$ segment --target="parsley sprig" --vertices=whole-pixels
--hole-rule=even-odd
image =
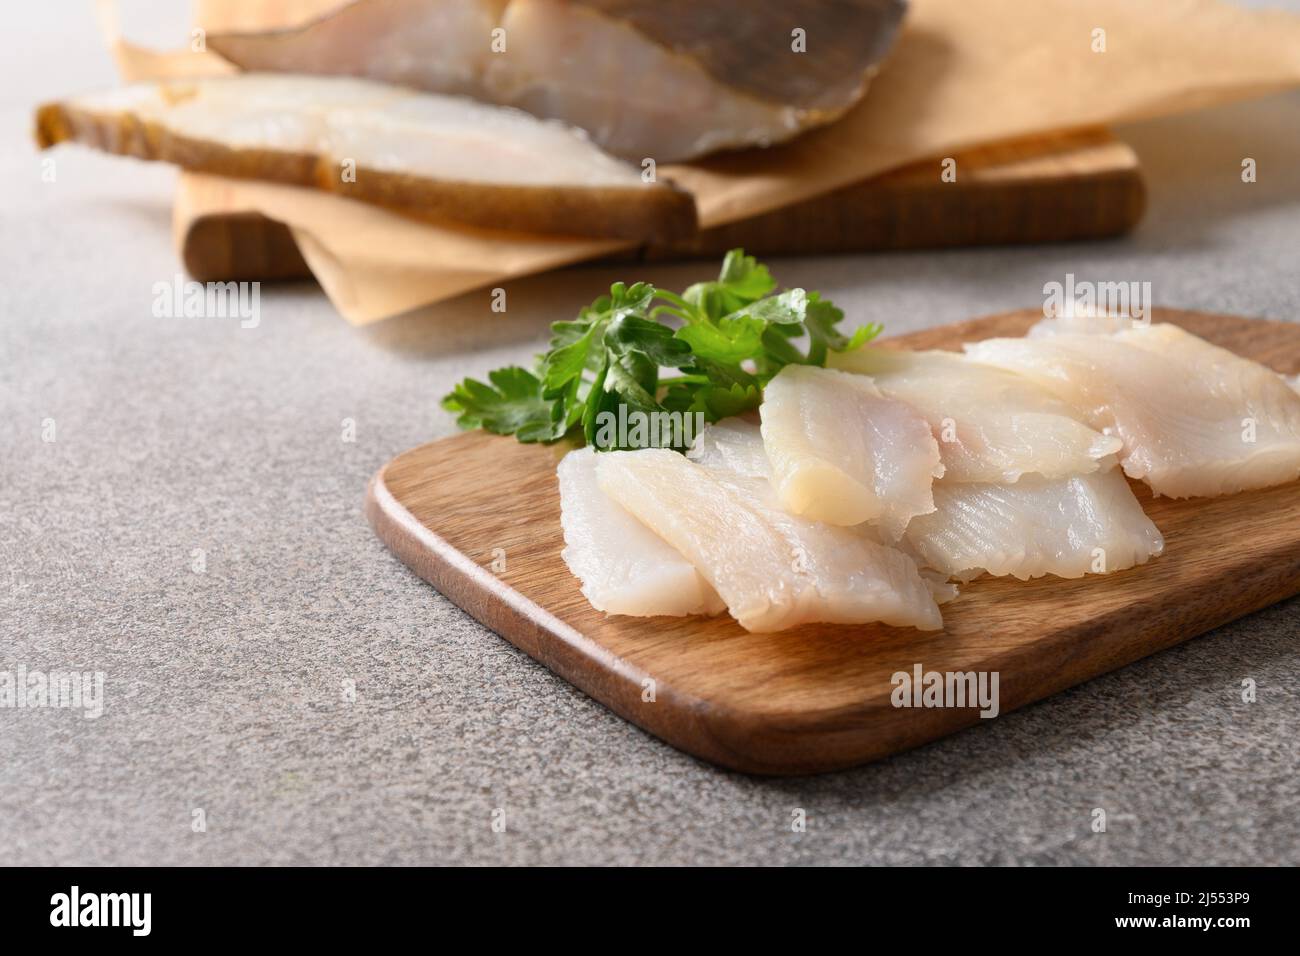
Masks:
[[[487,384],[468,377],[441,401],[463,429],[481,428],[526,442],[547,442],[580,436],[600,450],[612,450],[595,442],[602,411],[617,414],[621,405],[630,413],[699,412],[710,422],[755,409],[761,403],[763,386],[787,364],[824,365],[829,351],[852,351],[880,333],[880,324],[865,325],[848,337],[837,329],[844,313],[816,293],[797,288],[778,293],[768,268],[737,249],[726,254],[718,279],[694,284],[679,295],[644,283],[616,283],[573,320],[553,323],[549,348],[532,371],[512,365],[489,373]]]

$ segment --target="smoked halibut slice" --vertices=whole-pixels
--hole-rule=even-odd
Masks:
[[[299,26],[254,32],[208,33],[207,45],[225,59],[247,71],[360,77],[440,93],[469,95],[483,100],[483,81],[491,56],[492,29],[500,27],[508,0],[365,0],[341,5]]]
[[[911,558],[852,529],[836,527],[794,516],[781,509],[769,482],[721,468],[708,467],[664,448],[601,453],[596,476],[600,489],[687,559],[722,599],[739,625],[752,632],[773,632],[812,622],[859,624],[878,621],[895,626],[939,631],[943,622],[933,592]]]
[[[640,170],[606,155],[575,130],[510,109],[351,78],[244,74],[139,84],[44,105],[37,113],[37,139],[42,148],[70,140],[110,152],[169,162],[200,172],[310,186],[427,219],[448,220],[488,229],[655,241],[692,233],[697,225],[693,197],[664,181],[644,182]]]
[[[1164,538],[1142,508],[1119,467],[1114,466],[1089,473],[1050,478],[1029,474],[1010,484],[936,481],[932,491],[937,510],[910,521],[902,545],[923,566],[966,581],[983,572],[1026,580],[1048,574],[1069,578],[1120,571],[1139,565],[1164,552]]]
[[[579,0],[359,0],[294,29],[208,36],[209,47],[245,70],[361,75],[438,92],[464,93],[578,126],[607,151],[636,160],[684,161],[720,150],[777,143],[838,118],[857,102],[897,34],[907,0]]]
[[[882,394],[914,407],[928,421],[938,442],[946,482],[1014,483],[1023,476],[1036,474],[1051,478],[1092,473],[1110,466],[1104,459],[1119,452],[1123,443],[1114,436],[1101,434],[1084,424],[1078,412],[1030,379],[1004,369],[977,363],[955,352],[863,348],[843,353],[831,352],[828,361],[833,368],[865,374]]]
[[[1105,322],[1047,319],[1022,338],[994,338],[964,345],[971,358],[1028,376],[1074,407],[1091,427],[1122,440],[1119,460],[1127,476],[1146,482],[1155,494],[1176,498],[1214,496],[1270,487],[1300,479],[1300,398],[1275,371],[1212,344],[1170,323],[1144,324],[1107,332]],[[1092,332],[1076,333],[1070,328],[1091,328]]]
[[[715,591],[680,553],[611,499],[599,487],[597,477],[598,454],[590,445],[569,452],[561,461],[557,469],[565,547],[561,555],[571,572],[581,581],[581,591],[595,609],[614,615],[647,616],[666,615],[717,614],[725,608]]]

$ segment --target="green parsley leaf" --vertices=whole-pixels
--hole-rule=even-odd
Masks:
[[[737,248],[726,255],[717,279],[692,285],[680,295],[642,283],[616,283],[572,320],[553,323],[548,352],[539,358],[537,374],[513,366],[490,373],[489,384],[466,378],[443,401],[443,407],[457,414],[459,426],[515,435],[521,441],[552,441],[577,434],[600,449],[642,447],[640,433],[609,436],[600,428],[606,412],[620,421],[665,413],[702,414],[708,422],[754,410],[761,404],[764,385],[787,364],[824,365],[829,351],[852,351],[881,332],[880,325],[866,325],[849,336],[838,330],[844,313],[818,295],[797,288],[774,294],[777,284],[766,267]],[[677,374],[664,379],[664,369],[677,369]]]
[[[469,377],[459,384],[442,400],[442,407],[458,414],[457,423],[461,428],[480,428],[496,434],[515,434],[520,442],[550,441],[563,436],[563,430],[556,434],[553,403],[543,397],[540,379],[524,369],[514,365],[489,372],[490,386]]]
[[[676,331],[676,336],[688,346],[688,350],[698,358],[711,360],[718,363],[737,364],[751,358],[762,349],[762,334],[767,324],[761,319],[742,314],[722,317],[716,324],[706,323],[685,326]]]
[[[711,319],[716,319],[734,312],[767,296],[777,286],[767,268],[752,257],[745,256],[742,250],[738,249],[727,252],[717,281],[698,283],[688,288],[682,297],[696,309],[697,313]]]

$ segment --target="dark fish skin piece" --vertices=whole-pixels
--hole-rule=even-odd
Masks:
[[[767,101],[809,110],[842,111],[857,98],[869,70],[882,60],[895,38],[907,7],[907,0],[632,0],[568,0],[572,4],[630,24],[655,43],[696,60],[718,82]],[[796,28],[805,30],[806,52],[797,55],[792,50],[792,33]]]

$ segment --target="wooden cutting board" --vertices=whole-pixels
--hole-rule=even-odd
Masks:
[[[737,245],[760,257],[787,254],[820,254],[879,250],[1090,239],[1116,236],[1132,230],[1145,210],[1145,189],[1135,152],[1104,129],[1090,129],[989,146],[956,154],[956,181],[943,182],[941,159],[920,163],[802,203],[737,223],[710,229],[682,242],[639,248],[626,257],[655,259],[716,258]],[[287,226],[261,214],[223,208],[215,195],[192,190],[178,198],[175,228],[186,269],[197,281],[270,280],[305,277],[311,274]]]
[[[775,634],[749,634],[728,618],[609,618],[590,607],[562,560],[555,450],[475,431],[404,452],[379,471],[368,489],[367,514],[378,535],[408,566],[471,615],[620,715],[683,750],[725,766],[756,773],[795,774],[839,768],[876,759],[980,722],[975,709],[899,709],[891,705],[892,675],[899,671],[998,671],[1003,713],[1161,650],[1300,592],[1300,483],[1223,498],[1182,501],[1153,499],[1144,485],[1132,483],[1145,509],[1167,539],[1164,555],[1132,570],[1075,580],[1048,577],[1029,582],[987,577],[967,584],[958,598],[943,607],[944,630],[933,634],[881,626],[806,626]],[[1300,325],[1173,310],[1156,310],[1155,321],[1172,321],[1209,340],[1289,374],[1300,372]],[[887,340],[908,348],[949,348],[995,335],[1021,335],[1042,313],[1036,310],[995,316]]]

